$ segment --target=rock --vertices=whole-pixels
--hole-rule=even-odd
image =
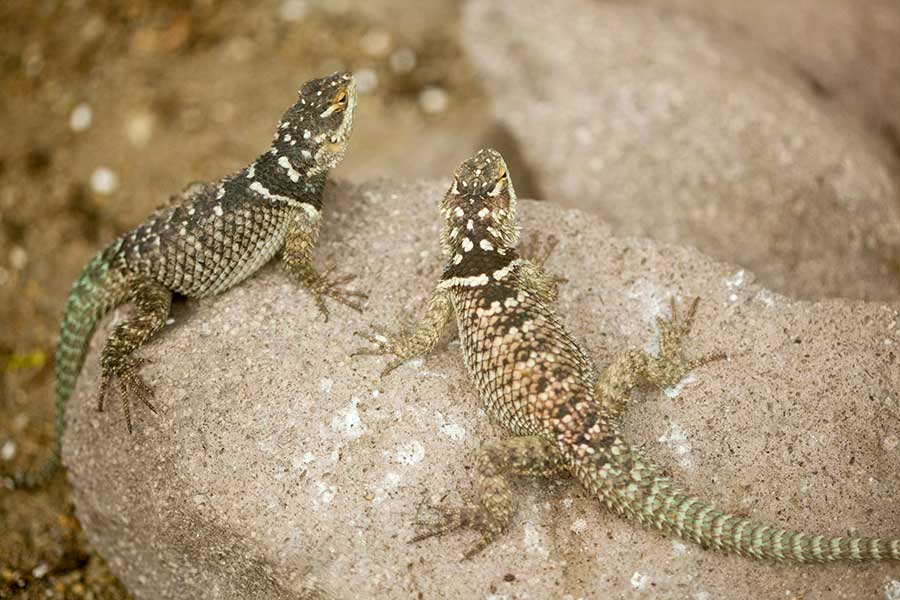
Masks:
[[[875,126],[886,128],[896,141],[900,141],[900,57],[897,51],[897,41],[900,37],[900,4],[893,0],[858,0],[852,3],[841,0],[797,0],[787,3],[776,0],[749,2],[738,0],[653,0],[662,6],[687,10],[729,31],[730,35],[743,34],[754,42],[775,51],[807,77],[824,94],[836,97],[842,105],[861,115]]]
[[[865,132],[831,113],[795,76],[781,74],[759,57],[734,51],[692,18],[682,14],[662,13],[647,5],[579,0],[556,2],[471,0],[463,13],[464,46],[494,98],[495,114],[517,140],[544,198],[600,214],[620,234],[647,236],[662,241],[693,245],[716,258],[749,267],[772,289],[809,300],[833,296],[894,301],[900,292],[900,278],[890,264],[900,250],[900,215],[897,204],[898,190],[883,152]],[[553,44],[534,44],[532,40],[554,40]]]
[[[378,324],[394,330],[415,320],[440,273],[438,202],[449,182],[411,184],[331,185],[318,261],[358,275],[357,284],[371,294],[364,315],[336,306],[328,323],[318,315],[310,298],[274,266],[220,297],[178,304],[172,325],[141,353],[154,361],[142,369],[156,393],[159,416],[135,406],[135,434],[128,437],[118,403],[97,414],[98,353],[116,315],[98,327],[78,388],[69,405],[64,446],[77,512],[88,538],[137,598],[196,598],[297,597],[302,585],[316,585],[339,598],[638,597],[670,598],[874,597],[897,576],[897,565],[776,565],[706,551],[614,517],[572,481],[527,481],[517,485],[521,507],[508,534],[473,561],[458,562],[473,533],[465,532],[410,545],[414,520],[428,517],[427,503],[456,504],[472,490],[472,458],[478,445],[503,435],[483,414],[464,373],[458,342],[451,341],[424,361],[414,361],[379,381],[385,359],[348,356],[362,342],[351,333]],[[703,299],[687,351],[694,355],[726,349],[731,359],[700,369],[676,390],[638,393],[625,424],[627,434],[687,488],[729,509],[776,525],[835,534],[899,535],[900,449],[886,441],[898,435],[900,312],[897,308],[852,301],[796,302],[760,287],[750,272],[710,260],[696,251],[613,235],[596,217],[544,203],[521,201],[523,232],[553,233],[562,241],[547,266],[568,279],[561,289],[560,314],[600,365],[628,347],[653,347],[656,317],[667,310],[667,297]]]

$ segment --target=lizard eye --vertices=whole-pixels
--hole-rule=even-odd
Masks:
[[[498,168],[497,179],[499,180],[504,179],[506,178],[508,174],[506,169],[505,164],[501,163]]]
[[[337,107],[337,108],[342,109],[346,107],[348,102],[348,95],[346,91],[342,89],[335,95],[331,103]]]

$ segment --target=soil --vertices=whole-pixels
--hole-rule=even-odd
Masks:
[[[455,2],[393,3],[306,2],[299,0],[244,2],[65,1],[0,3],[0,118],[4,135],[0,154],[0,474],[41,464],[53,440],[52,367],[56,328],[70,284],[93,254],[190,181],[216,179],[245,165],[267,146],[274,127],[304,80],[343,68],[356,73],[362,92],[350,153],[334,175],[357,180],[375,177],[441,177],[477,145],[491,141],[503,147],[502,133],[490,129],[489,107],[453,36],[457,14]],[[0,491],[0,598],[129,598],[126,591],[87,544],[74,515],[64,471],[39,491]],[[111,409],[104,415],[118,420],[122,415]]]

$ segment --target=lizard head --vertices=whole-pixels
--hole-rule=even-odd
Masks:
[[[301,173],[308,177],[328,170],[337,165],[345,154],[352,127],[354,111],[357,99],[355,82],[349,73],[339,72],[327,77],[308,81],[299,89],[299,99],[284,115],[274,136],[273,145],[279,155],[288,157]]]
[[[445,254],[459,261],[464,254],[476,247],[483,251],[504,254],[517,242],[519,229],[516,223],[516,196],[506,164],[499,152],[492,149],[482,149],[458,166],[454,172],[452,184],[441,203],[440,209],[446,220],[442,235],[442,244]]]

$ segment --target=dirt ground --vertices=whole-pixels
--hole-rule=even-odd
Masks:
[[[492,126],[488,103],[454,36],[458,15],[457,2],[269,0],[259,2],[70,0],[0,3],[0,120],[3,134],[0,159],[0,475],[41,463],[52,443],[52,363],[56,327],[70,284],[93,254],[190,181],[216,179],[248,163],[267,146],[274,127],[304,80],[344,68],[355,72],[362,94],[350,150],[335,176],[358,180],[376,177],[446,177],[450,168],[481,144],[489,143],[512,155],[520,196],[537,195],[505,134]],[[129,598],[127,592],[86,544],[70,503],[67,481],[61,472],[47,488],[34,492],[0,490],[0,598]],[[111,409],[108,418],[122,417]]]

